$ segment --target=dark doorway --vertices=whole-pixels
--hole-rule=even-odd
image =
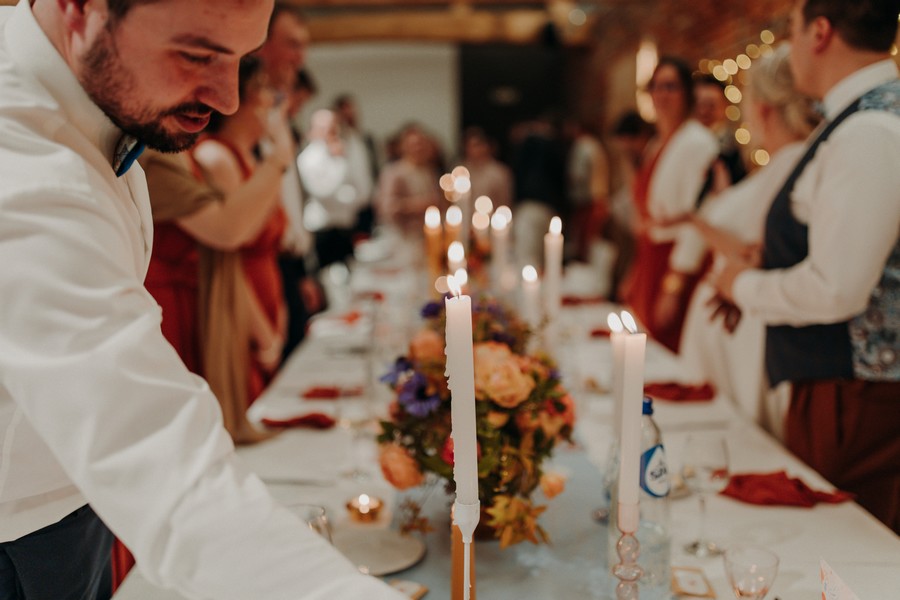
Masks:
[[[559,113],[564,103],[564,69],[563,50],[549,38],[541,45],[518,46],[508,45],[462,45],[460,53],[460,62],[463,126],[480,126],[499,144],[499,158],[509,160],[509,133],[512,125],[523,120],[550,113]]]

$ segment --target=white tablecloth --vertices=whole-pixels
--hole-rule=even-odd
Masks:
[[[587,332],[604,322],[610,306],[594,305],[565,309],[559,331],[559,357],[565,378],[575,394],[580,412],[577,433],[582,449],[561,450],[556,462],[571,475],[568,491],[553,501],[543,519],[556,545],[536,547],[527,543],[501,553],[494,542],[478,550],[477,575],[479,598],[495,600],[530,598],[611,598],[604,566],[606,527],[591,520],[588,509],[601,502],[600,471],[606,460],[610,428],[611,398],[589,393],[582,384],[587,376],[608,387],[610,355],[608,339],[590,339]],[[811,509],[755,506],[715,496],[708,501],[707,531],[717,543],[755,542],[778,553],[782,566],[768,600],[809,600],[820,597],[819,560],[823,557],[863,600],[886,600],[900,597],[900,539],[854,503],[817,506]],[[335,528],[360,527],[346,519],[345,501],[361,492],[386,498],[389,508],[373,527],[388,527],[397,496],[379,475],[372,442],[353,448],[347,430],[337,428],[327,431],[293,430],[263,444],[238,449],[239,454],[270,486],[274,495],[285,502],[310,502],[326,505]],[[732,472],[762,472],[784,469],[816,488],[831,489],[826,481],[787,452],[777,442],[735,413],[728,399],[719,397],[712,402],[676,403],[657,402],[655,417],[662,430],[672,473],[677,472],[687,433],[700,430],[720,429],[727,437]],[[341,403],[333,400],[313,402],[301,400],[299,392],[312,385],[366,385],[365,355],[342,351],[339,343],[313,338],[297,350],[266,394],[251,408],[251,418],[282,417],[309,410],[336,413]],[[732,598],[720,558],[698,559],[685,554],[681,548],[696,536],[698,525],[697,498],[689,497],[671,501],[672,565],[701,567],[720,599]],[[392,289],[399,295],[386,299],[391,312],[379,314],[377,368],[386,367],[409,333],[414,312],[409,275],[393,288],[389,279],[372,278],[369,272],[366,286]],[[428,553],[422,563],[395,576],[424,583],[431,588],[429,598],[449,598],[450,565],[446,531],[428,535]],[[153,587],[135,569],[115,596],[115,600],[175,600],[181,597]],[[677,379],[680,370],[676,359],[654,344],[647,354],[647,381]],[[371,474],[366,480],[355,480],[339,477],[354,454]],[[374,405],[383,412],[391,396],[380,387]]]

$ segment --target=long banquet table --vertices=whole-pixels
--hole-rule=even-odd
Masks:
[[[610,345],[606,338],[591,338],[589,332],[604,322],[611,305],[589,304],[563,309],[558,330],[560,367],[579,408],[575,446],[558,449],[550,467],[568,476],[565,492],[551,501],[541,520],[553,544],[537,546],[526,543],[501,551],[495,541],[476,544],[476,591],[480,599],[612,599],[613,582],[606,565],[607,528],[592,518],[592,511],[602,504],[602,470],[609,448],[612,409],[610,396],[595,392],[609,386]],[[717,495],[707,502],[707,531],[717,543],[754,542],[777,552],[782,564],[768,600],[806,600],[820,597],[819,560],[823,557],[862,600],[900,599],[900,539],[856,504],[820,505],[810,509],[754,506]],[[329,431],[289,430],[266,443],[238,449],[238,454],[269,486],[273,494],[282,501],[316,503],[326,506],[336,532],[359,528],[394,527],[398,501],[406,496],[422,501],[421,489],[398,494],[384,481],[379,471],[372,437],[353,445],[349,431],[336,427]],[[342,401],[303,401],[299,392],[313,385],[365,386],[372,372],[365,361],[374,360],[377,370],[386,366],[408,338],[415,321],[415,287],[422,283],[406,269],[389,267],[356,276],[360,288],[387,290],[374,335],[358,335],[349,347],[341,347],[333,328],[322,335],[312,335],[290,358],[281,373],[250,412],[251,418],[283,417],[311,410],[336,411]],[[786,470],[816,488],[830,489],[829,484],[751,422],[737,413],[729,399],[719,396],[711,402],[657,403],[655,417],[662,431],[671,473],[678,473],[686,436],[693,431],[719,430],[727,438],[732,473]],[[438,485],[427,497],[425,509],[436,528],[423,538],[427,549],[422,561],[385,579],[400,578],[422,583],[431,590],[426,598],[450,599],[449,499]],[[672,566],[700,567],[720,599],[731,598],[721,558],[697,559],[681,550],[696,535],[699,523],[697,499],[690,496],[671,500]],[[154,587],[134,569],[115,595],[115,600],[179,600],[181,595]],[[349,521],[344,502],[362,492],[386,499],[386,510],[374,524],[362,525]],[[647,381],[679,379],[678,359],[653,343],[647,350]],[[385,388],[369,388],[374,407],[383,414],[391,397]],[[351,478],[339,476],[351,461],[363,466],[368,477]],[[599,385],[586,387],[588,377]],[[338,305],[336,312],[351,308]]]

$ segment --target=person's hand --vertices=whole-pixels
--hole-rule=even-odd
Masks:
[[[277,369],[281,362],[285,338],[278,334],[272,336],[266,347],[258,347],[255,353],[256,359],[259,363],[267,372],[272,373]]]
[[[710,322],[715,322],[718,318],[722,318],[723,326],[728,333],[733,333],[736,329],[742,317],[742,312],[737,306],[721,297],[718,293],[707,301],[706,306],[714,308],[710,316]]]
[[[308,312],[311,314],[319,312],[323,310],[325,302],[324,295],[320,286],[312,277],[305,277],[298,282],[300,296]]]

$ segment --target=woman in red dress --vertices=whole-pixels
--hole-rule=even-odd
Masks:
[[[662,57],[648,85],[657,115],[657,135],[648,143],[647,156],[635,178],[633,191],[636,212],[635,259],[630,272],[623,284],[622,298],[655,339],[673,351],[677,351],[684,316],[694,281],[677,280],[668,273],[669,259],[680,225],[674,225],[696,210],[708,169],[718,153],[718,143],[712,133],[690,117],[693,105],[691,70],[682,60],[670,57]],[[674,299],[678,303],[669,310],[661,310],[661,303]],[[668,313],[667,318],[661,318],[661,313]]]

